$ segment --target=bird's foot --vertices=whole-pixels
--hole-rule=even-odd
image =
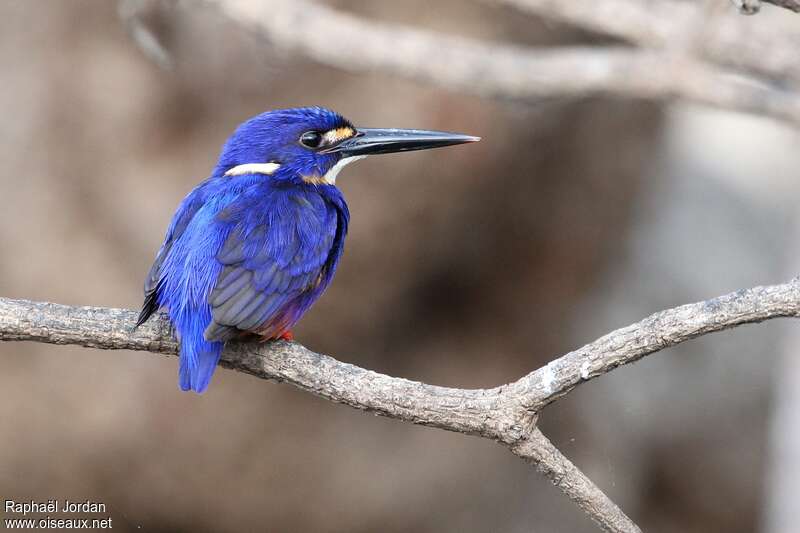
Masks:
[[[275,337],[256,334],[257,336],[258,342],[263,343],[281,340],[286,341],[293,341],[294,339],[293,333],[288,330]]]

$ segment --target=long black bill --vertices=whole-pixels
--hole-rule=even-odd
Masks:
[[[436,148],[479,141],[480,137],[448,132],[425,130],[397,129],[359,128],[356,135],[330,148],[328,152],[340,152],[346,157],[380,154]]]

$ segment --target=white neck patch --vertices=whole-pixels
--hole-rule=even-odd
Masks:
[[[225,172],[224,176],[237,176],[247,174],[262,174],[271,175],[280,168],[280,164],[269,162],[271,163],[251,163],[238,165]]]
[[[366,157],[364,154],[360,156],[345,157],[339,160],[334,166],[329,169],[323,177],[323,179],[326,183],[331,185],[335,185],[338,174],[346,165],[351,163],[362,159]]]

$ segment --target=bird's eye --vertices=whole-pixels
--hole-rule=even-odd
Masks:
[[[317,148],[321,145],[323,138],[322,134],[316,131],[309,131],[302,134],[299,140],[302,145],[308,148]]]

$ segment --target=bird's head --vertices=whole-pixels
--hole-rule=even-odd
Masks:
[[[423,130],[356,128],[346,119],[333,111],[319,107],[309,107],[270,111],[252,118],[240,125],[224,146],[214,175],[218,177],[244,175],[268,175],[273,179],[320,185],[334,185],[338,173],[346,164],[368,155],[426,149],[478,141],[478,137],[446,132]]]

